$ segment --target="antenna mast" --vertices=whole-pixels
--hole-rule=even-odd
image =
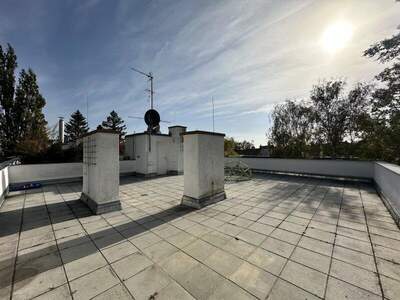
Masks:
[[[152,73],[150,71],[148,74],[135,68],[131,67],[132,70],[147,77],[150,81],[150,90],[147,89],[146,92],[147,90],[150,94],[150,101],[151,103],[150,108],[153,109],[153,96],[154,92],[153,87],[153,80],[154,78]]]
[[[212,116],[213,132],[215,132],[215,123],[214,108],[214,101],[212,96]]]

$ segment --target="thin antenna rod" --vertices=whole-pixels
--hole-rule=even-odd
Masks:
[[[88,95],[86,92],[86,103],[87,117],[87,123],[89,128],[90,128],[89,123],[89,104],[88,99]]]
[[[212,116],[213,132],[215,132],[215,122],[214,107],[214,101],[212,96]]]
[[[132,70],[149,78],[150,82],[150,90],[146,90],[150,92],[151,108],[152,110],[153,108],[153,97],[154,93],[153,86],[153,80],[154,78],[151,72],[148,73],[148,74],[135,68],[131,67]]]

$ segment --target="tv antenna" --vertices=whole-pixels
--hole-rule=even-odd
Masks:
[[[151,103],[150,108],[153,109],[153,93],[154,95],[153,86],[153,80],[154,78],[151,72],[148,73],[148,74],[135,68],[131,67],[132,70],[147,77],[150,81],[150,91],[149,89],[145,90],[148,91],[150,94],[150,101]]]

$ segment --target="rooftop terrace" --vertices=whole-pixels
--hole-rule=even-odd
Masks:
[[[227,199],[199,210],[179,207],[183,191],[183,176],[160,177],[146,180],[126,176],[121,182],[120,193],[123,210],[96,216],[79,200],[81,185],[76,183],[49,185],[39,189],[10,193],[1,209],[0,220],[0,299],[27,299],[276,299],[400,299],[400,231],[372,186],[357,183],[351,184],[325,180],[269,175],[259,175],[250,181],[226,184]]]

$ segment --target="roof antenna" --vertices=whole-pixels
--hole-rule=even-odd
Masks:
[[[87,117],[86,117],[87,119],[87,124],[90,129],[89,122],[89,104],[88,99],[88,95],[86,92],[86,107],[87,113],[86,111],[87,115],[86,113]]]
[[[147,77],[150,81],[150,91],[149,89],[145,90],[148,91],[150,94],[151,105],[150,108],[153,109],[153,93],[154,95],[153,86],[153,80],[154,78],[151,72],[148,73],[148,74],[139,70],[135,68],[131,67],[132,70]]]
[[[212,102],[212,120],[213,128],[213,132],[215,132],[215,122],[214,107],[214,102],[213,95],[211,100]]]

